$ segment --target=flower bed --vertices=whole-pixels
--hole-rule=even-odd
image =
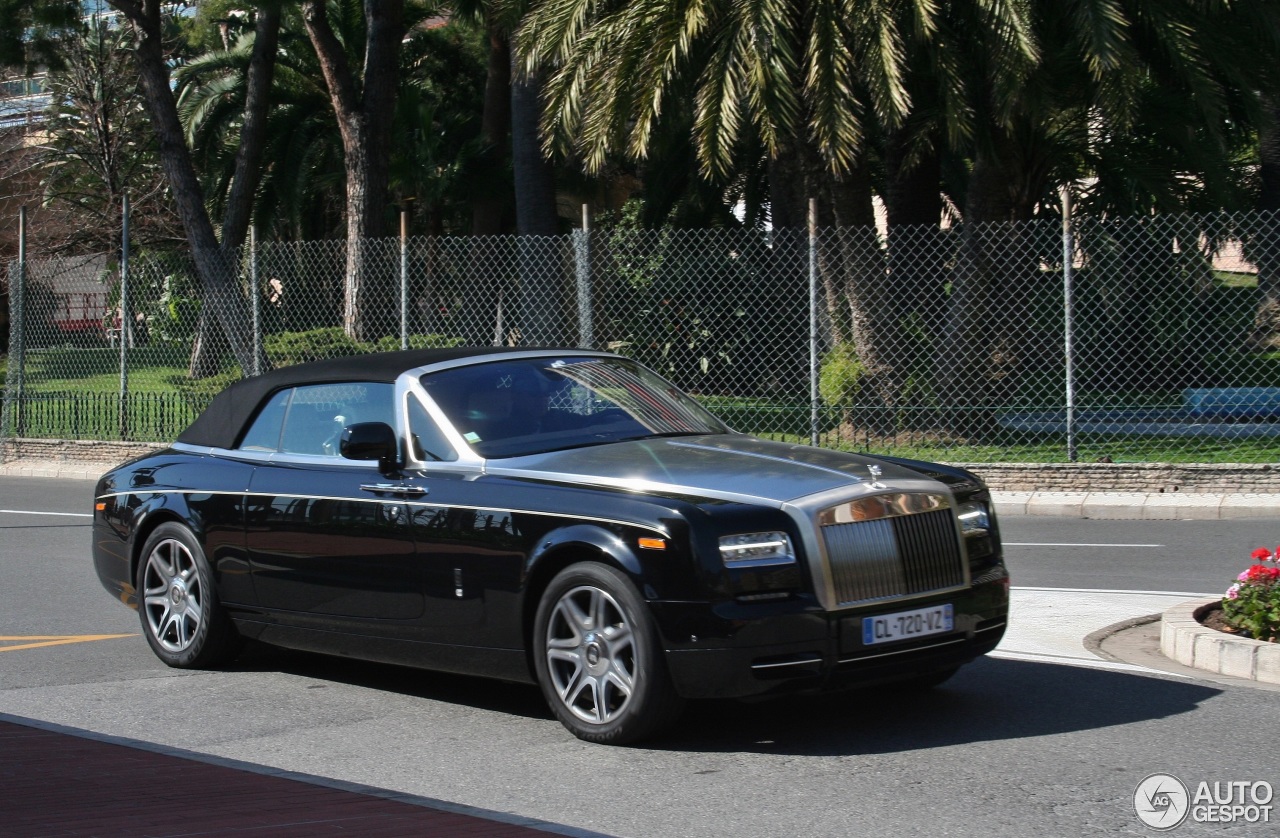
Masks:
[[[1226,591],[1219,614],[1222,625],[1211,625],[1213,611],[1206,615],[1204,625],[1255,639],[1274,643],[1280,640],[1280,546],[1274,551],[1259,547],[1250,557],[1254,563],[1237,577],[1237,581]]]

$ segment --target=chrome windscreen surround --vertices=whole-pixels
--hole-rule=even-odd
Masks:
[[[969,587],[968,563],[951,495],[936,484],[929,490],[883,492],[821,505],[810,512],[820,564],[814,571],[819,583],[819,596],[826,608],[836,610],[885,601],[906,600]]]

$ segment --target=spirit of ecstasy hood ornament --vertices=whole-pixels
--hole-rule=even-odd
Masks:
[[[869,464],[867,467],[871,477],[870,488],[880,489],[887,488],[887,486],[879,481],[879,479],[882,473],[882,469],[879,465]]]

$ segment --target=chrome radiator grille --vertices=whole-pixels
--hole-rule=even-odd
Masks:
[[[910,596],[957,587],[965,583],[964,563],[952,511],[941,496],[925,495],[916,497],[939,499],[944,506],[927,511],[888,511],[888,516],[868,520],[838,521],[839,516],[823,514],[821,528],[831,572],[837,606],[842,606],[893,597]]]

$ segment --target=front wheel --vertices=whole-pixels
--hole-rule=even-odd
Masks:
[[[167,522],[156,528],[144,545],[136,579],[143,633],[156,655],[169,666],[180,668],[208,668],[229,661],[239,650],[240,638],[217,598],[212,573],[199,542],[188,528],[174,522]]]
[[[572,565],[556,576],[542,596],[535,620],[535,667],[540,686],[555,716],[581,740],[604,744],[628,744],[654,734],[677,717],[683,704],[672,686],[652,622],[644,604],[627,576],[611,567],[593,562]]]

